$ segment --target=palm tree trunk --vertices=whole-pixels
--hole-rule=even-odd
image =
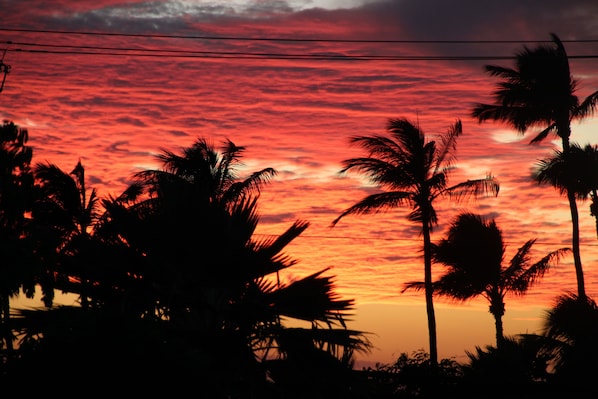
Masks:
[[[587,298],[585,288],[584,275],[581,261],[580,248],[579,215],[575,195],[575,191],[567,186],[567,196],[570,208],[572,225],[572,250],[577,281],[578,297],[583,303]],[[561,138],[563,150],[566,158],[571,152],[570,140],[569,139],[571,132],[568,113],[566,117],[560,118],[560,123],[557,123],[557,130],[558,134]]]
[[[572,227],[572,250],[577,281],[578,296],[580,300],[585,301],[586,297],[584,277],[582,265],[581,261],[580,248],[579,216],[575,197],[573,191],[568,189],[567,192],[571,213]]]
[[[495,321],[496,336],[496,340],[497,348],[501,348],[504,341],[504,336],[503,327],[502,316],[498,315],[494,315]]]
[[[423,224],[424,258],[424,274],[425,296],[428,323],[429,337],[429,342],[430,362],[433,369],[437,369],[438,363],[436,328],[435,313],[433,302],[432,268],[431,244],[430,229],[426,220]]]
[[[505,312],[505,304],[503,300],[503,296],[499,292],[495,290],[489,296],[490,302],[489,311],[493,316],[495,320],[496,346],[500,348],[504,342],[504,334],[503,323],[502,318]]]

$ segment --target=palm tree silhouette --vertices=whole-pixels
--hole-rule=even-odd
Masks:
[[[557,297],[554,306],[546,312],[544,323],[544,335],[549,339],[543,350],[553,358],[554,379],[556,384],[567,388],[570,393],[584,393],[589,395],[584,397],[594,397],[598,392],[598,388],[595,383],[595,362],[598,355],[598,345],[596,338],[598,331],[598,307],[594,300],[586,297],[583,301],[575,293],[566,293]]]
[[[64,291],[72,291],[74,286],[71,278],[76,276],[80,283],[77,290],[80,296],[80,302],[83,309],[88,307],[88,296],[86,292],[90,289],[90,267],[93,262],[94,255],[85,251],[92,249],[92,229],[99,216],[100,208],[99,196],[94,188],[88,195],[85,182],[85,170],[80,160],[70,173],[65,172],[56,165],[51,163],[37,163],[34,168],[34,173],[37,186],[37,196],[32,214],[37,226],[44,230],[41,237],[43,256],[47,258],[47,262],[49,269],[42,285],[44,292],[44,301],[48,306],[52,304],[54,288],[60,288]],[[51,255],[56,253],[57,257]]]
[[[245,147],[235,145],[232,141],[226,140],[223,146],[218,151],[207,139],[200,138],[189,147],[182,149],[182,156],[164,148],[157,158],[162,162],[163,170],[147,170],[139,172],[135,176],[137,183],[133,185],[134,188],[147,189],[152,193],[158,193],[159,188],[167,188],[171,184],[183,185],[196,191],[195,194],[202,202],[214,205],[219,204],[225,207],[234,206],[236,202],[244,200],[247,195],[259,194],[261,188],[273,178],[277,173],[273,168],[268,167],[252,173],[243,179],[238,177],[238,170],[242,165],[241,160]],[[168,191],[161,191],[162,196]]]
[[[122,238],[135,249],[146,265],[146,270],[138,273],[152,273],[151,278],[163,291],[154,293],[163,297],[155,299],[165,308],[157,311],[162,312],[168,308],[170,319],[177,316],[171,312],[185,309],[189,287],[193,281],[206,277],[213,278],[217,281],[226,277],[242,281],[256,271],[239,263],[234,265],[235,270],[230,270],[228,263],[239,254],[231,252],[231,248],[242,247],[247,244],[257,223],[256,206],[257,197],[252,197],[277,172],[271,168],[265,168],[244,179],[238,178],[238,170],[244,149],[227,140],[220,152],[205,139],[198,139],[193,145],[182,150],[182,155],[163,149],[157,158],[164,164],[162,169],[142,171],[134,175],[134,181],[119,198],[111,198],[102,202],[106,210],[98,225],[97,234],[109,240],[117,241]],[[197,267],[197,255],[213,257],[205,263],[215,262],[211,267],[204,270]],[[250,252],[249,248],[244,250],[244,255]]]
[[[419,126],[404,118],[388,120],[387,129],[390,136],[356,136],[350,139],[351,144],[358,144],[370,153],[365,157],[348,159],[343,162],[344,168],[339,172],[343,174],[351,170],[367,175],[373,182],[386,191],[370,195],[347,209],[331,223],[334,227],[346,215],[375,213],[401,206],[411,206],[411,211],[408,215],[408,220],[421,225],[423,240],[424,266],[424,282],[429,335],[430,361],[434,368],[438,364],[435,314],[433,302],[431,242],[431,233],[438,220],[433,201],[444,195],[460,200],[472,195],[477,196],[489,193],[498,194],[499,186],[493,177],[466,181],[452,186],[448,186],[448,178],[452,168],[454,159],[453,152],[456,148],[456,140],[462,133],[461,121],[456,121],[438,141],[428,141]]]
[[[574,193],[577,199],[584,200],[590,198],[591,202],[590,207],[590,213],[596,220],[596,232],[598,236],[598,145],[587,144],[583,147],[577,143],[571,143],[569,153],[566,154],[558,150],[553,151],[552,157],[539,160],[536,164],[533,173],[533,178],[542,184],[544,183],[549,184],[560,190],[561,194],[566,192],[568,186]]]
[[[531,263],[531,251],[536,239],[531,239],[520,247],[507,266],[502,265],[506,249],[501,232],[494,220],[486,221],[479,215],[466,212],[457,216],[450,226],[447,236],[437,244],[432,244],[432,259],[443,264],[449,268],[433,285],[435,293],[457,301],[465,301],[481,295],[489,302],[489,311],[495,318],[496,344],[499,349],[505,341],[502,318],[505,312],[505,298],[506,294],[524,295],[569,249],[563,248],[550,252],[535,263]],[[425,286],[423,282],[407,282],[403,290],[413,289],[420,290]]]
[[[28,298],[33,297],[35,290],[35,262],[33,256],[33,244],[31,238],[31,224],[26,212],[31,210],[33,186],[33,177],[30,167],[33,152],[32,147],[26,145],[28,138],[28,131],[19,127],[12,122],[4,121],[0,128],[0,253],[2,253],[2,261],[0,267],[0,348],[6,348],[10,354],[13,348],[13,338],[10,322],[10,297],[18,296],[22,288]]]
[[[179,342],[183,353],[193,353],[208,385],[221,384],[228,389],[236,389],[249,382],[265,381],[265,372],[279,381],[286,381],[291,375],[281,362],[288,366],[295,359],[297,365],[315,357],[306,355],[314,352],[348,368],[354,350],[367,350],[369,344],[363,333],[345,328],[345,321],[353,306],[352,300],[342,300],[334,293],[331,278],[323,275],[327,268],[315,274],[286,283],[278,280],[278,272],[295,265],[296,261],[284,253],[285,247],[310,226],[306,221],[297,221],[279,236],[260,239],[253,237],[259,222],[258,206],[259,188],[276,173],[272,168],[265,168],[242,179],[238,170],[242,149],[228,140],[220,152],[204,139],[199,139],[179,155],[166,150],[159,156],[165,168],[138,172],[133,183],[121,196],[103,201],[106,210],[95,232],[109,242],[121,240],[137,254],[139,267],[130,270],[145,284],[144,297],[135,301],[147,305],[143,317],[157,317],[180,333]],[[288,328],[283,319],[308,321],[312,328]]]
[[[180,156],[166,150],[161,156],[165,169],[140,172],[131,186],[120,197],[104,199],[105,212],[96,219],[89,198],[86,202],[77,183],[83,180],[82,169],[67,175],[51,164],[38,165],[39,193],[47,194],[46,201],[38,201],[36,212],[40,225],[52,227],[60,245],[53,249],[68,248],[60,262],[83,261],[81,251],[96,257],[92,273],[85,273],[91,288],[86,292],[89,308],[63,306],[19,311],[14,331],[20,336],[20,360],[11,370],[25,371],[41,381],[53,381],[61,377],[62,370],[48,366],[59,359],[65,364],[87,364],[75,372],[76,378],[91,382],[106,378],[138,386],[137,382],[126,380],[131,369],[160,374],[168,381],[202,385],[205,390],[212,388],[226,397],[261,393],[267,395],[274,381],[279,392],[310,394],[334,389],[348,393],[354,383],[350,378],[354,351],[369,350],[370,344],[363,332],[347,329],[346,322],[353,308],[353,301],[342,299],[334,292],[333,278],[325,275],[327,268],[306,277],[290,281],[279,281],[278,272],[298,262],[284,253],[285,247],[309,227],[309,223],[298,220],[279,236],[257,239],[259,186],[276,173],[270,167],[251,174],[245,179],[238,178],[241,148],[227,141],[221,154],[204,140],[198,140]],[[58,274],[80,282],[83,274],[78,268],[64,271],[61,262]],[[82,231],[89,231],[89,241],[72,240],[72,236],[82,236]],[[308,322],[309,328],[297,327],[288,320]],[[59,286],[70,292],[80,292],[78,286]],[[308,384],[302,379],[308,374],[315,379]],[[9,383],[16,374],[2,374]],[[97,366],[90,364],[88,356],[99,361]],[[81,217],[89,209],[89,218]]]
[[[582,120],[594,112],[598,98],[598,90],[580,102],[576,94],[577,81],[571,76],[568,57],[563,44],[556,34],[551,34],[553,46],[541,45],[532,49],[526,47],[516,54],[516,67],[512,68],[490,65],[485,67],[490,76],[501,78],[493,95],[495,100],[493,104],[476,104],[471,114],[481,122],[489,120],[506,122],[522,134],[534,127],[544,128],[529,143],[536,143],[542,141],[551,133],[555,133],[561,139],[563,152],[567,154],[570,150],[571,120]],[[585,297],[585,285],[580,253],[579,218],[574,190],[566,188],[566,193],[570,208],[572,225],[572,247],[579,297]]]

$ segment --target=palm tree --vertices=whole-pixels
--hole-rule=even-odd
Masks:
[[[38,195],[32,214],[39,229],[41,246],[39,251],[47,260],[48,273],[42,285],[44,292],[44,300],[47,306],[52,304],[54,288],[62,288],[64,292],[72,289],[71,279],[76,276],[80,282],[80,299],[82,307],[87,308],[88,304],[88,297],[85,293],[90,287],[87,275],[91,272],[90,267],[94,257],[85,251],[90,248],[92,226],[99,217],[99,198],[94,188],[88,195],[85,182],[85,171],[80,160],[70,173],[65,172],[53,163],[37,163],[34,169]],[[55,283],[59,283],[63,287],[55,287]],[[87,266],[87,270],[82,270],[83,266]],[[58,272],[58,281],[55,279]]]
[[[544,334],[549,340],[544,349],[549,356],[553,357],[554,378],[556,383],[569,388],[571,392],[593,394],[586,397],[594,397],[598,391],[595,382],[595,365],[598,354],[598,343],[596,339],[598,332],[598,307],[595,301],[590,298],[586,298],[582,301],[575,293],[567,293],[557,297],[554,306],[546,312],[544,323]]]
[[[533,173],[533,178],[542,184],[545,183],[550,184],[560,190],[561,194],[566,192],[567,188],[573,191],[577,199],[584,200],[589,197],[591,201],[590,208],[590,214],[596,218],[596,231],[598,236],[598,146],[589,144],[582,147],[577,143],[571,143],[570,149],[568,155],[558,150],[554,150],[552,157],[539,160]]]
[[[530,239],[521,246],[506,267],[502,264],[506,250],[501,231],[494,220],[486,221],[479,215],[467,212],[459,214],[449,228],[448,235],[437,244],[432,244],[433,259],[449,268],[433,285],[435,293],[457,301],[465,301],[481,295],[490,303],[489,310],[495,320],[497,348],[505,342],[502,318],[505,312],[505,298],[507,294],[523,295],[548,271],[552,264],[570,250],[565,247],[549,253],[532,265],[530,254],[536,239]],[[403,290],[412,289],[420,290],[424,288],[424,282],[408,282]]]
[[[598,95],[596,91],[580,102],[576,94],[577,81],[571,76],[567,54],[563,44],[557,35],[551,34],[553,46],[541,45],[532,49],[526,47],[516,54],[516,67],[512,68],[490,65],[485,67],[490,76],[502,78],[493,94],[495,100],[493,104],[477,104],[473,109],[472,114],[480,123],[489,120],[506,122],[522,134],[535,127],[543,128],[529,143],[536,143],[542,141],[551,133],[555,133],[561,140],[563,153],[567,154],[570,150],[571,121],[584,119],[595,111]],[[581,260],[579,237],[579,217],[574,190],[566,188],[566,193],[570,208],[572,225],[572,248],[577,279],[578,293],[580,297],[586,297],[584,278]]]
[[[448,186],[448,178],[454,162],[453,152],[456,148],[456,139],[462,134],[462,124],[459,120],[448,129],[447,133],[441,136],[439,141],[428,141],[420,127],[405,118],[390,119],[387,125],[389,136],[356,136],[350,139],[351,144],[358,144],[370,153],[365,157],[348,159],[343,162],[344,167],[339,173],[344,174],[351,170],[367,175],[373,182],[386,191],[369,195],[346,210],[332,222],[333,227],[346,215],[375,213],[403,206],[411,206],[411,211],[408,215],[408,220],[421,225],[423,242],[425,293],[429,335],[430,359],[432,366],[436,367],[438,362],[437,353],[436,326],[433,302],[431,242],[431,233],[438,220],[434,205],[436,198],[446,195],[459,200],[472,195],[477,196],[489,193],[498,194],[499,186],[493,177],[466,181],[452,186]]]
[[[331,278],[323,275],[326,269],[312,275],[287,283],[279,281],[278,272],[294,265],[297,261],[284,254],[285,247],[310,225],[304,221],[297,221],[278,237],[262,239],[253,237],[259,221],[257,209],[260,188],[276,172],[268,167],[241,179],[239,169],[242,148],[227,141],[220,152],[205,140],[198,140],[180,155],[167,151],[162,152],[163,169],[143,171],[135,175],[135,181],[121,196],[103,201],[106,212],[101,218],[95,233],[108,242],[122,241],[138,256],[135,265],[126,265],[130,273],[145,283],[143,291],[135,301],[146,306],[142,317],[166,322],[177,335],[177,345],[181,350],[181,356],[192,356],[196,367],[204,372],[209,384],[221,383],[233,390],[236,382],[263,380],[265,371],[277,382],[299,378],[307,366],[323,356],[334,363],[349,366],[353,351],[367,350],[369,344],[362,333],[347,329],[344,323],[352,308],[352,301],[338,298],[334,292]],[[311,328],[286,328],[283,317],[311,323]],[[301,370],[294,374],[289,369],[290,364],[301,365]]]
[[[146,270],[137,273],[154,273],[149,280],[160,280],[159,286],[166,290],[158,294],[165,296],[158,302],[171,312],[186,308],[180,304],[175,306],[178,300],[189,300],[179,295],[188,291],[195,278],[205,277],[205,273],[215,273],[211,277],[217,279],[231,276],[231,269],[215,266],[207,271],[196,267],[198,251],[202,249],[210,255],[222,252],[221,257],[213,260],[224,264],[237,254],[231,253],[229,248],[232,244],[223,238],[235,239],[235,244],[244,245],[252,232],[257,197],[252,197],[252,193],[259,194],[260,190],[277,172],[270,167],[252,173],[244,179],[239,178],[239,170],[244,149],[228,139],[219,151],[205,139],[198,139],[193,145],[182,150],[182,155],[163,149],[157,158],[162,162],[163,169],[138,171],[134,176],[134,181],[120,197],[104,200],[103,205],[107,211],[101,219],[96,233],[106,239],[118,242],[119,237],[136,250],[140,258],[144,259]],[[238,264],[235,272],[244,273],[250,270]],[[187,226],[193,226],[192,235]],[[235,275],[242,280],[245,276]]]
[[[33,179],[30,167],[33,152],[32,147],[26,145],[28,138],[28,132],[11,122],[5,121],[0,127],[0,251],[2,258],[0,265],[0,349],[6,348],[10,353],[13,348],[13,339],[10,323],[10,297],[18,296],[22,288],[28,298],[33,296],[35,287],[35,263],[32,254],[32,242],[30,238],[30,220],[27,215],[31,208],[32,201]]]

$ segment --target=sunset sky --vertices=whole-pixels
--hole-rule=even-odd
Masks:
[[[264,190],[260,201],[261,220],[259,234],[280,234],[297,219],[310,221],[310,226],[287,250],[298,262],[284,277],[291,279],[329,267],[341,296],[355,299],[355,317],[348,327],[370,332],[375,349],[361,360],[391,362],[399,353],[429,348],[423,293],[400,293],[404,282],[423,279],[419,226],[406,221],[406,209],[370,216],[347,216],[332,229],[331,222],[347,207],[377,189],[357,175],[338,175],[343,160],[365,153],[349,144],[350,136],[384,134],[388,118],[406,117],[418,123],[431,140],[460,118],[464,132],[457,144],[457,168],[448,183],[494,175],[500,182],[500,196],[461,204],[437,202],[440,222],[431,239],[439,240],[458,211],[466,209],[496,220],[507,243],[507,261],[526,240],[536,238],[537,257],[570,244],[571,228],[568,201],[552,188],[539,186],[529,178],[534,163],[561,146],[555,136],[538,145],[527,145],[533,134],[521,136],[505,125],[478,122],[468,117],[475,102],[490,102],[495,80],[483,72],[484,64],[513,66],[512,56],[525,45],[532,47],[549,40],[552,31],[565,43],[580,99],[598,90],[598,3],[594,0],[503,1],[499,2],[423,0],[215,1],[148,1],[106,0],[84,1],[0,0],[0,53],[10,70],[0,97],[0,117],[28,129],[35,162],[49,161],[70,172],[80,158],[86,170],[87,184],[104,196],[121,194],[137,170],[160,167],[154,156],[164,149],[177,152],[202,137],[219,147],[226,138],[245,148],[246,173],[273,166],[279,174]],[[436,298],[439,356],[463,359],[464,351],[494,343],[494,323],[482,298],[463,304],[455,304]],[[505,334],[538,332],[544,312],[558,295],[576,289],[572,257],[567,257],[523,298],[506,298]],[[588,295],[598,297],[598,241],[588,202],[580,202],[581,250]],[[573,127],[571,142],[598,144],[597,116]],[[435,273],[444,271],[436,264]]]

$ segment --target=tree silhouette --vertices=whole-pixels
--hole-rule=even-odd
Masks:
[[[598,98],[598,90],[580,102],[576,94],[577,81],[571,76],[568,57],[563,44],[557,35],[552,34],[552,46],[541,45],[532,49],[525,47],[516,54],[516,67],[512,68],[490,65],[486,65],[486,70],[490,75],[501,79],[493,93],[494,104],[476,104],[471,114],[481,122],[489,120],[506,122],[522,134],[535,127],[544,128],[530,142],[535,143],[542,141],[551,133],[555,133],[561,140],[563,153],[568,154],[570,150],[571,120],[582,120],[594,112]],[[572,225],[572,247],[579,297],[585,297],[585,285],[580,253],[579,218],[574,189],[566,188],[566,193],[570,208]]]
[[[549,355],[553,357],[554,383],[558,386],[565,388],[572,393],[583,393],[595,396],[598,392],[598,388],[595,383],[596,360],[598,356],[598,343],[596,339],[598,335],[598,307],[592,298],[580,298],[573,293],[566,293],[557,298],[552,308],[547,311],[544,323],[544,335],[550,339],[544,349]]]
[[[536,164],[533,173],[533,178],[542,184],[549,184],[560,190],[561,194],[566,193],[567,187],[574,192],[576,199],[583,200],[590,198],[591,202],[590,207],[590,213],[596,220],[596,232],[598,236],[598,172],[598,146],[589,144],[582,147],[577,143],[571,143],[569,152],[566,154],[558,150],[553,151],[552,157],[539,160]]]
[[[186,194],[188,189],[194,190],[194,199],[202,201],[203,204],[220,205],[226,208],[244,200],[248,195],[259,194],[261,187],[269,182],[277,173],[273,168],[266,168],[254,172],[241,180],[238,175],[239,169],[242,165],[241,160],[245,147],[235,145],[232,141],[227,140],[218,152],[206,139],[200,138],[189,147],[183,149],[182,156],[164,148],[157,158],[163,163],[163,169],[141,171],[135,175],[136,181],[130,189],[140,194],[145,189],[149,195],[157,195],[163,201],[171,184],[177,185],[177,189],[185,189],[179,194]]]
[[[35,276],[36,264],[32,255],[33,251],[33,245],[30,235],[30,221],[26,213],[31,210],[33,182],[33,178],[30,167],[33,152],[32,148],[26,145],[28,138],[28,130],[20,128],[12,122],[4,121],[0,128],[0,251],[2,255],[2,261],[0,265],[0,348],[6,348],[10,354],[13,348],[13,339],[10,322],[10,297],[18,296],[22,288],[27,297],[32,297],[35,290]]]
[[[502,318],[505,312],[505,298],[506,294],[524,295],[569,249],[563,248],[550,252],[535,263],[531,263],[531,251],[536,239],[526,241],[511,259],[508,266],[503,265],[506,248],[501,231],[494,220],[486,221],[479,215],[466,212],[457,216],[450,226],[447,236],[437,244],[432,244],[432,256],[434,261],[444,264],[448,269],[433,285],[435,294],[444,296],[457,301],[465,301],[482,295],[489,303],[489,311],[495,318],[496,344],[499,349],[505,341]],[[407,282],[404,290],[413,289],[420,290],[425,287],[424,282]]]
[[[204,140],[198,140],[180,156],[165,150],[160,157],[164,163],[163,169],[140,172],[122,195],[101,201],[105,211],[94,224],[91,236],[97,258],[107,273],[90,275],[89,308],[80,317],[80,327],[63,323],[64,332],[81,332],[76,342],[91,345],[98,339],[106,340],[103,347],[113,342],[112,337],[96,337],[89,331],[109,331],[123,325],[122,342],[133,340],[128,334],[139,334],[141,324],[154,339],[146,341],[148,352],[168,353],[167,364],[179,375],[185,375],[224,396],[242,397],[241,392],[263,392],[274,381],[279,389],[291,389],[305,372],[326,358],[329,367],[319,369],[320,389],[333,382],[325,378],[335,375],[336,386],[347,390],[354,351],[369,350],[369,343],[363,333],[345,328],[354,301],[341,299],[334,293],[332,279],[324,275],[328,268],[306,277],[287,282],[278,280],[278,272],[294,265],[296,261],[284,253],[285,247],[310,225],[304,221],[297,221],[279,236],[260,239],[253,237],[259,221],[258,207],[259,187],[276,173],[270,167],[251,174],[245,180],[237,177],[241,148],[228,141],[220,153]],[[52,354],[51,344],[26,321],[52,319],[24,313],[20,332],[31,348],[42,348]],[[137,352],[123,349],[122,364],[132,366]],[[110,377],[115,370],[94,369],[98,378]],[[309,328],[294,327],[288,320],[300,320],[309,323]],[[143,356],[136,361],[157,365]],[[81,348],[71,356],[80,356],[85,351]],[[70,275],[75,281],[82,276]],[[115,342],[113,348],[123,348]],[[115,353],[107,349],[101,353]]]
[[[370,382],[369,397],[376,398],[435,398],[438,392],[442,392],[445,397],[454,397],[460,394],[459,385],[462,378],[461,366],[456,360],[447,358],[441,359],[434,376],[429,366],[430,362],[429,354],[422,349],[410,353],[401,353],[392,364],[383,364],[377,363],[374,368],[370,367],[363,370]],[[433,377],[437,380],[437,385],[433,386],[429,383]]]
[[[92,241],[92,229],[99,216],[100,208],[99,198],[94,188],[88,195],[86,187],[84,166],[79,161],[71,172],[66,173],[53,163],[37,163],[33,169],[36,181],[37,195],[32,214],[38,229],[40,246],[37,253],[46,260],[47,267],[46,278],[42,281],[43,299],[48,307],[52,304],[54,288],[59,288],[66,292],[74,292],[72,278],[76,277],[81,306],[87,309],[89,297],[86,291],[90,289],[91,269],[96,253],[91,253]]]
[[[446,195],[458,200],[489,193],[498,194],[499,185],[490,175],[482,179],[470,180],[448,187],[448,178],[453,164],[457,138],[462,134],[462,121],[458,121],[437,141],[428,141],[420,127],[405,118],[388,120],[387,128],[389,135],[357,136],[351,138],[351,144],[358,144],[369,153],[366,157],[348,159],[343,162],[344,166],[340,173],[343,174],[354,170],[367,176],[381,188],[387,190],[367,196],[346,210],[332,222],[333,226],[347,215],[375,213],[403,206],[412,207],[407,220],[421,225],[423,240],[424,264],[424,282],[429,335],[430,359],[433,368],[438,365],[435,315],[433,301],[431,243],[431,233],[438,220],[434,204],[437,198]]]
[[[462,364],[463,377],[460,382],[459,398],[547,398],[567,396],[565,392],[554,396],[554,388],[547,384],[550,376],[547,370],[550,359],[542,350],[544,340],[542,336],[531,334],[522,334],[514,337],[506,337],[500,347],[489,345],[483,347],[477,346],[473,352],[466,351],[468,361]]]

